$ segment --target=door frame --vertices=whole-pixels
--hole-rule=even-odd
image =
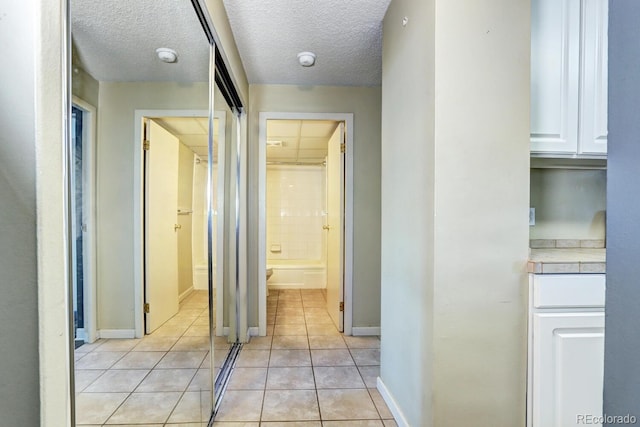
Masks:
[[[96,237],[97,215],[96,202],[97,198],[96,173],[96,149],[97,127],[97,112],[96,107],[78,97],[72,96],[72,105],[83,111],[83,163],[86,163],[86,172],[83,177],[83,188],[89,189],[89,198],[82,197],[84,203],[83,210],[87,219],[87,230],[83,239],[83,259],[85,279],[83,304],[84,308],[84,337],[87,343],[93,343],[97,338],[97,282],[96,259],[97,241]]]
[[[258,311],[259,318],[258,333],[261,337],[267,334],[267,301],[266,266],[266,162],[267,120],[322,120],[341,121],[345,123],[346,130],[345,141],[345,153],[346,157],[345,166],[344,245],[343,249],[344,253],[344,335],[352,335],[353,303],[353,165],[353,113],[310,113],[288,112],[259,112],[258,177],[258,211],[259,215],[258,224]]]
[[[189,109],[185,110],[134,110],[134,172],[133,176],[134,192],[134,263],[134,321],[135,325],[134,332],[134,338],[144,338],[144,284],[144,213],[143,209],[144,203],[144,166],[143,145],[144,141],[143,128],[143,119],[148,118],[175,117],[210,117],[209,110],[198,110]],[[217,263],[217,269],[223,268]],[[214,118],[219,116],[215,112]]]

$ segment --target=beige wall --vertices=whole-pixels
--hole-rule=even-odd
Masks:
[[[256,268],[258,256],[257,238],[258,210],[257,177],[259,112],[295,112],[354,113],[354,168],[353,172],[354,188],[354,204],[353,327],[380,326],[380,274],[379,270],[380,248],[380,117],[381,94],[379,87],[306,87],[283,85],[250,85],[249,124],[249,183],[250,187],[249,212],[249,263],[251,267],[249,273],[250,295],[249,326],[257,326],[257,285],[257,273]]]
[[[72,92],[74,96],[76,96],[89,104],[95,107],[98,105],[99,99],[99,82],[83,70],[79,69],[72,73]]]
[[[181,295],[193,287],[192,235],[192,224],[193,214],[178,215],[178,223],[181,227],[178,234],[178,294]],[[192,210],[194,156],[193,152],[184,144],[180,142],[179,147],[178,186],[178,208],[184,210]]]
[[[435,180],[434,160],[435,142],[434,138],[435,32],[435,1],[393,0],[384,20],[382,91],[382,139],[381,312],[381,378],[398,404],[410,426],[432,427],[433,376],[434,243],[434,204]],[[410,18],[410,25],[402,27],[402,21],[405,16]]]
[[[221,45],[220,47],[224,54],[228,63],[229,71],[232,75],[237,89],[246,107],[249,97],[249,86],[248,82],[235,41],[222,0],[205,0],[205,2],[212,20],[215,31]],[[221,108],[216,107],[215,110],[221,110]]]
[[[97,185],[97,269],[98,329],[134,329],[134,257],[139,255],[139,248],[134,247],[135,218],[138,213],[134,212],[135,181],[134,176],[135,150],[139,149],[139,136],[134,135],[134,113],[136,109],[208,110],[208,83],[187,84],[169,83],[110,83],[100,82],[100,100],[98,108]]]
[[[425,2],[393,1],[386,18],[383,63],[382,333],[381,376],[412,426],[480,426],[511,427],[525,423],[526,335],[526,263],[528,251],[529,155],[529,82],[530,6],[528,1],[495,0],[481,3],[471,0],[438,0]],[[400,343],[398,336],[407,337],[407,328],[412,331],[410,349]],[[396,190],[414,184],[411,197]],[[407,27],[401,25],[403,16],[410,18]]]
[[[536,208],[536,225],[530,227],[530,239],[605,239],[606,181],[606,170],[537,169],[531,169],[531,183],[530,206]]]
[[[70,358],[69,315],[66,298],[67,293],[66,244],[63,187],[64,178],[63,137],[64,109],[63,104],[64,56],[64,28],[59,17],[64,16],[63,3],[46,0],[30,0],[23,5],[31,10],[23,16],[33,17],[33,21],[20,18],[20,28],[27,32],[33,31],[34,49],[24,49],[28,36],[22,37],[15,34],[8,39],[21,42],[20,50],[35,59],[35,138],[37,173],[36,181],[37,197],[37,222],[38,312],[39,340],[34,350],[39,353],[40,399],[38,403],[25,395],[19,396],[31,405],[28,409],[32,414],[39,407],[41,426],[70,426]],[[1,359],[2,368],[20,375],[19,371],[5,365],[7,359]],[[32,370],[39,369],[22,358],[20,364],[25,364]],[[10,408],[18,414],[20,410],[17,405]],[[33,256],[25,253],[25,257],[34,262]],[[36,25],[32,27],[24,22],[32,22]],[[6,414],[1,407],[0,413]],[[16,71],[21,68],[9,68]]]

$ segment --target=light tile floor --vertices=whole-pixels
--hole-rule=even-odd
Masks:
[[[379,374],[380,342],[379,337],[351,337],[340,334],[327,313],[325,295],[319,290],[270,291],[267,304],[268,337],[254,337],[242,348],[214,424],[219,427],[372,427],[397,426],[391,414],[376,388],[376,379]]]
[[[152,334],[140,339],[103,339],[91,344],[86,344],[75,350],[76,425],[81,426],[117,426],[158,427],[166,426],[179,427],[205,427],[211,411],[210,398],[210,377],[208,299],[206,291],[195,291],[181,303],[179,313]],[[219,367],[229,347],[224,337],[215,342],[216,348],[214,366]]]
[[[242,349],[214,425],[221,427],[381,427],[396,426],[388,409],[375,387],[379,369],[379,337],[345,337],[337,331],[326,310],[326,300],[322,292],[317,290],[270,291],[268,299],[268,337],[254,337]],[[193,294],[181,304],[179,313],[152,334],[142,339],[120,340],[102,340],[76,349],[76,416],[78,426],[205,427],[210,411],[208,312],[206,291]],[[224,338],[216,339],[215,367],[220,367],[229,346]]]

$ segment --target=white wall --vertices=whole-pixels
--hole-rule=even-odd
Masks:
[[[194,164],[193,186],[192,207],[193,211],[192,218],[192,256],[194,265],[205,266],[207,261],[207,204],[207,163],[202,161],[198,164]],[[212,227],[213,237],[212,241],[216,242],[216,233],[217,227],[215,222],[217,217],[214,214]],[[217,168],[214,166],[213,175],[213,182],[214,194],[217,187]],[[216,202],[214,198],[214,206],[216,206]]]
[[[525,424],[526,335],[526,264],[528,253],[529,153],[529,82],[530,6],[528,1],[493,0],[485,3],[472,0],[434,0],[422,2],[393,1],[384,22],[383,74],[382,325],[381,377],[411,426],[481,426],[510,427]],[[410,18],[406,27],[401,26],[404,16]]]
[[[384,20],[382,90],[382,141],[381,310],[381,365],[380,376],[398,404],[410,426],[431,427],[433,410],[433,384],[434,238],[434,200],[435,182],[434,159],[435,143],[434,139],[435,39],[435,1],[393,0]],[[409,17],[411,24],[402,28],[401,23],[405,16]]]
[[[208,83],[187,84],[181,83],[111,83],[101,82],[98,112],[97,181],[97,271],[98,329],[134,329],[134,256],[138,255],[134,246],[134,153],[139,147],[138,136],[134,135],[134,113],[135,109],[208,110]]]
[[[531,169],[531,181],[530,206],[536,208],[536,225],[530,227],[530,239],[605,239],[606,183],[606,170],[537,169]]]
[[[3,42],[5,66],[0,68],[0,179],[0,313],[0,336],[2,340],[0,347],[0,412],[3,425],[38,425],[41,417],[37,410],[39,397],[38,342],[38,299],[36,231],[36,160],[35,91],[34,84],[36,69],[33,52],[38,33],[34,16],[37,2],[33,1],[11,2],[11,8],[5,2],[0,8],[0,38]]]
[[[336,87],[322,86],[306,87],[282,85],[250,85],[249,123],[249,165],[256,165],[258,160],[258,117],[260,112],[291,112],[354,113],[354,168],[352,172],[354,181],[354,239],[353,292],[353,327],[380,326],[380,273],[379,269],[380,253],[380,110],[381,100],[379,87]],[[249,201],[249,258],[250,270],[248,279],[249,287],[249,326],[257,326],[257,287],[250,284],[257,284],[258,234],[257,226],[258,220],[257,167],[250,166],[249,175],[250,194]]]
[[[66,235],[65,230],[63,133],[64,111],[63,93],[65,77],[64,38],[63,26],[60,18],[65,14],[64,3],[46,0],[26,2],[34,7],[21,17],[20,25],[28,34],[30,26],[24,17],[32,17],[36,25],[33,29],[35,45],[32,50],[21,44],[20,51],[35,59],[36,70],[35,81],[35,109],[37,184],[38,250],[38,313],[39,335],[38,345],[40,388],[40,426],[70,426],[71,415],[70,396],[70,360],[72,356],[70,348],[69,319],[67,295]],[[24,396],[20,397],[30,404],[29,412],[37,412],[37,400]],[[23,43],[31,38],[27,35],[17,37],[14,35],[8,39]],[[17,11],[16,3],[12,3],[10,9]],[[18,405],[9,410],[19,412]],[[20,70],[12,66],[11,70]],[[29,360],[25,357],[21,363]]]
[[[323,238],[325,233],[323,229],[326,194],[325,186],[325,166],[287,166],[267,165],[266,176],[267,180],[266,187],[266,237],[267,265],[272,261],[288,261],[305,260],[317,262],[322,262],[325,258],[326,249]],[[280,252],[271,250],[274,244],[280,247]]]
[[[178,231],[178,294],[181,295],[193,287],[193,258],[192,254],[193,222],[193,214],[177,215],[178,224],[182,227]],[[180,142],[179,147],[178,172],[178,209],[185,210],[192,210],[192,206],[194,169],[194,153],[184,144]]]

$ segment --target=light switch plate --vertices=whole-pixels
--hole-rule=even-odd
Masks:
[[[531,226],[535,226],[535,209],[534,207],[530,207],[529,214],[529,225]]]

